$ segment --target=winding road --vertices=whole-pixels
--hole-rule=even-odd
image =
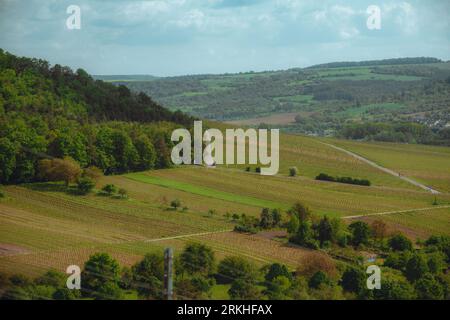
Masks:
[[[362,161],[379,170],[396,177],[416,186],[421,188],[433,194],[440,194],[440,192],[434,189],[416,181],[410,178],[403,176],[399,173],[387,168],[383,167],[372,161],[359,155],[345,149],[328,143],[323,142],[319,142],[339,151],[343,152],[361,161]]]

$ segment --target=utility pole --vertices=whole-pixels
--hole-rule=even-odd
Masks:
[[[166,248],[164,254],[164,290],[165,296],[167,300],[172,300],[173,298],[173,249],[171,248]]]

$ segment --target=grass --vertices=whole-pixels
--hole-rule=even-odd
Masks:
[[[97,187],[110,183],[128,191],[131,200],[120,200],[95,195],[77,196],[66,192],[63,184],[45,183],[4,187],[8,197],[0,201],[0,244],[12,244],[20,248],[20,254],[0,257],[0,272],[21,272],[31,275],[37,275],[52,267],[63,272],[69,264],[82,265],[94,252],[108,252],[122,264],[129,266],[137,262],[148,252],[161,252],[168,246],[173,247],[177,255],[189,241],[205,243],[215,250],[217,259],[232,255],[244,256],[261,266],[268,263],[281,262],[293,269],[315,253],[258,235],[248,235],[231,232],[217,233],[174,239],[165,239],[174,236],[233,229],[234,224],[222,216],[228,212],[259,216],[262,207],[279,207],[286,210],[296,201],[302,201],[318,215],[342,216],[431,207],[435,197],[396,178],[383,173],[345,154],[320,143],[315,138],[281,135],[280,172],[278,176],[266,177],[246,172],[239,166],[224,166],[213,169],[191,166],[102,178]],[[368,157],[382,156],[383,164],[393,169],[400,166],[413,176],[421,175],[435,178],[429,181],[445,186],[445,180],[438,177],[447,175],[449,151],[445,148],[391,144],[356,143],[335,140],[325,140],[358,152],[366,152]],[[449,234],[449,210],[430,211],[380,217],[396,228],[423,237],[432,233]],[[370,179],[375,184],[371,188],[315,181],[314,176],[321,172],[336,175]],[[168,210],[169,202],[179,198],[187,210]],[[223,298],[228,290],[224,285],[213,289],[213,298]],[[295,164],[299,169],[300,177],[292,178],[287,176],[287,169]],[[439,204],[450,204],[450,194],[438,195]],[[207,213],[210,208],[218,211],[212,218]],[[404,154],[399,164],[399,153]]]
[[[328,141],[338,146],[345,148],[362,156],[366,157],[379,164],[425,184],[433,187],[442,192],[450,192],[450,148],[446,147],[414,145],[390,143],[368,142],[359,142],[333,139]]]
[[[126,175],[126,177],[137,181],[183,191],[194,194],[217,199],[264,208],[262,207],[276,208],[285,206],[282,203],[255,198],[221,191],[210,188],[203,187],[170,179],[166,179],[162,177],[153,176],[146,174],[136,173]]]

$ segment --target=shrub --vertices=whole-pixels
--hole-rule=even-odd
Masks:
[[[181,201],[179,199],[175,199],[171,201],[170,206],[176,210],[177,209],[180,207],[181,207]]]
[[[4,191],[0,189],[0,199],[2,198],[6,198],[4,197],[6,196]]]
[[[78,179],[77,186],[78,192],[83,195],[85,195],[89,193],[93,190],[95,186],[95,183],[91,178],[85,177]]]
[[[402,234],[399,234],[395,235],[389,239],[388,243],[390,247],[393,251],[408,251],[412,250],[412,242]]]
[[[123,199],[127,199],[128,197],[128,193],[126,189],[120,188],[118,191],[119,196]]]
[[[105,185],[102,189],[102,191],[109,195],[111,195],[117,192],[117,187],[113,184],[109,184]]]
[[[255,170],[256,173],[261,173],[261,167],[256,167]]]
[[[326,284],[330,281],[329,280],[327,276],[324,272],[320,271],[317,271],[310,279],[308,283],[309,287],[315,289],[319,289],[319,288],[322,284]]]
[[[230,283],[237,279],[243,279],[249,281],[256,281],[258,274],[257,267],[253,264],[247,260],[241,257],[237,256],[230,256],[225,258],[219,263],[218,268],[218,277],[223,278],[223,283]]]
[[[289,169],[289,176],[292,177],[293,177],[297,176],[298,172],[298,171],[297,167],[292,167],[290,168]]]
[[[364,290],[366,283],[366,274],[361,270],[354,268],[348,268],[343,274],[341,279],[341,283],[342,287],[345,291],[352,292],[358,294],[363,290]]]

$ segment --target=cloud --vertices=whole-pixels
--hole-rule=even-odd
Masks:
[[[0,43],[3,48],[22,55],[41,57],[51,61],[70,65],[74,68],[82,67],[93,73],[151,73],[159,75],[243,71],[296,67],[335,60],[358,60],[406,55],[429,55],[450,60],[449,16],[450,2],[437,0],[422,1],[416,0],[379,0],[378,4],[382,10],[382,29],[375,31],[366,29],[366,10],[372,0],[194,0],[76,0],[82,10],[82,30],[69,32],[65,27],[66,7],[74,1],[62,0],[34,0],[22,1],[0,0],[0,30],[8,30],[0,33]]]

